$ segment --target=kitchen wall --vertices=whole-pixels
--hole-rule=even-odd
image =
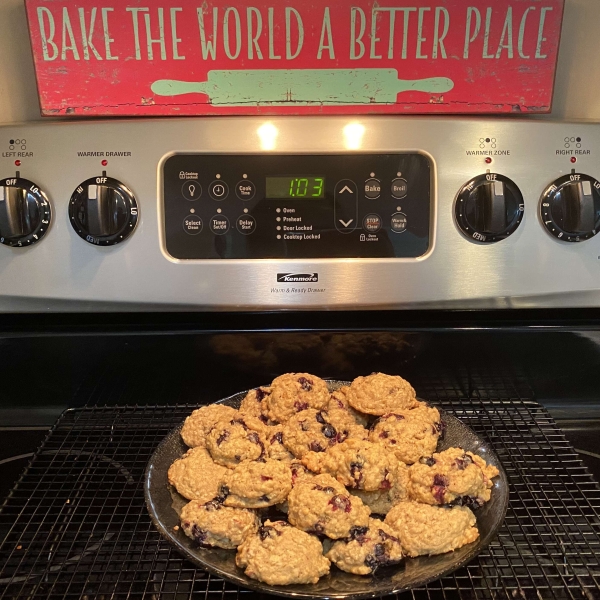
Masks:
[[[600,0],[566,0],[566,6],[552,117],[563,119],[592,119],[600,122],[600,46],[597,41],[600,30]],[[23,0],[0,0],[0,123],[36,120],[40,119],[32,57],[30,48]]]

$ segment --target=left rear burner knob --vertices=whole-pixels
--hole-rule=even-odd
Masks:
[[[101,246],[111,246],[125,241],[134,231],[138,220],[138,205],[135,197],[131,190],[123,183],[113,178],[104,176],[90,178],[79,185],[71,197],[69,204],[69,216],[72,227],[80,237],[89,243]]]
[[[50,203],[47,196],[41,188],[33,182],[23,178],[17,177],[0,180],[0,243],[13,247],[23,247],[30,246],[40,241],[47,234],[52,218],[52,212]]]

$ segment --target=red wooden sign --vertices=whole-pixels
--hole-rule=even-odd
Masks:
[[[46,116],[359,113],[537,113],[550,111],[564,0],[412,0],[407,4],[399,0],[277,0],[129,0],[26,0],[42,110]]]

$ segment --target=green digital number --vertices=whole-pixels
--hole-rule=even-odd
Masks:
[[[315,183],[313,186],[313,192],[312,197],[320,197],[322,196],[324,181],[322,178],[315,178]]]
[[[295,180],[293,178],[290,182],[289,196],[291,197],[295,197],[294,188],[294,184]]]

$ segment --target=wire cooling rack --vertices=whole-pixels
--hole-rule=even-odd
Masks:
[[[195,408],[193,406],[93,407],[65,411],[0,510],[0,599],[155,599],[160,600],[225,599],[260,595],[236,587],[195,567],[180,557],[154,530],[144,504],[143,479],[146,465],[158,443]],[[501,398],[456,390],[432,382],[421,391],[423,396],[459,418],[492,443],[504,466],[510,482],[510,502],[506,520],[496,540],[477,559],[455,573],[401,597],[419,599],[600,599],[600,489],[545,409],[532,400],[523,397]]]

